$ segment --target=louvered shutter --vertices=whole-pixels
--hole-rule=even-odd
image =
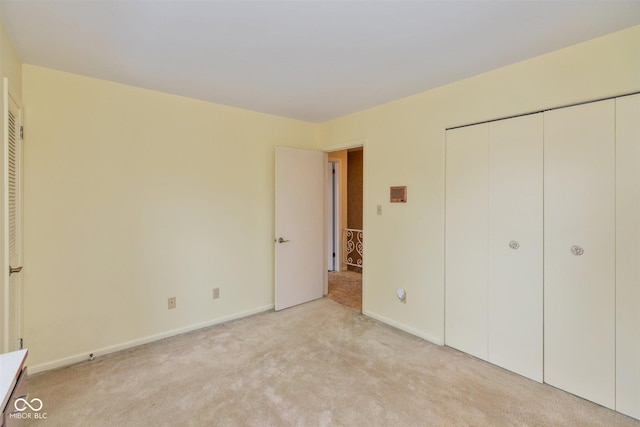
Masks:
[[[8,218],[9,250],[9,256],[10,262],[14,260],[18,261],[18,251],[17,236],[18,222],[17,201],[18,179],[18,145],[17,147],[19,137],[18,120],[14,112],[9,109],[8,116],[8,208],[9,214]]]

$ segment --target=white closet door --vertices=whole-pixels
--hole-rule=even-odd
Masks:
[[[483,124],[447,131],[446,136],[446,298],[445,311],[445,344],[483,359],[487,360],[487,292],[488,258],[487,244],[488,230],[488,124]]]
[[[640,95],[621,97],[616,100],[616,320],[616,410],[636,418],[640,419]]]
[[[544,289],[544,376],[545,382],[610,408],[615,407],[615,100],[608,100],[546,112],[544,118],[544,204],[544,236],[545,240],[544,261],[545,280]]]
[[[542,383],[543,362],[543,196],[543,114],[525,116],[489,123],[489,276],[488,319],[489,351],[488,358],[490,362]]]

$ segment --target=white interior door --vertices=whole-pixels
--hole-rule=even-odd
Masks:
[[[446,260],[445,341],[447,345],[486,360],[488,351],[487,334],[487,309],[488,252],[487,248],[488,228],[488,124],[481,124],[472,126],[446,131]]]
[[[22,284],[20,272],[22,268],[21,221],[21,163],[22,157],[21,142],[21,112],[18,104],[8,92],[8,80],[4,78],[4,95],[5,107],[4,128],[5,132],[4,139],[4,235],[5,263],[7,267],[4,273],[5,292],[4,347],[5,351],[12,351],[21,348],[22,326]]]
[[[544,227],[544,379],[547,383],[613,409],[615,402],[615,100],[609,100],[544,112],[544,198],[545,202]]]
[[[489,344],[489,361],[495,364],[540,382],[543,380],[543,151],[543,118],[541,113],[489,123],[489,294],[488,298]]]
[[[618,98],[616,102],[616,410],[636,418],[640,419],[640,94]]]
[[[275,270],[275,309],[280,310],[322,297],[327,275],[325,244],[325,174],[327,162],[327,154],[323,152],[284,147],[276,147],[275,182],[275,229],[276,233]]]

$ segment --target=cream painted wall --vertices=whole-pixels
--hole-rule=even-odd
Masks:
[[[364,313],[435,342],[444,341],[444,130],[448,127],[640,90],[640,26],[601,38],[326,123],[319,126],[92,79],[27,65],[23,67],[26,132],[25,157],[25,336],[32,372],[80,360],[92,352],[109,351],[194,327],[266,309],[273,303],[273,157],[275,144],[315,148],[318,140],[324,149],[344,148],[366,140],[364,226],[367,233]],[[407,184],[409,203],[388,204],[388,186]],[[408,290],[407,304],[400,304],[394,296],[398,286]],[[178,309],[167,311],[167,297],[177,296]],[[211,300],[211,288],[220,287],[221,299]],[[19,68],[19,61],[11,59],[10,73]],[[375,215],[375,205],[383,204],[383,216]]]
[[[6,32],[0,19],[0,91],[3,91],[3,79],[8,77],[9,91],[13,97],[20,100],[22,96],[22,91],[21,64],[9,35]],[[6,309],[5,305],[7,300],[5,295],[8,291],[6,280],[6,274],[0,274],[0,352],[7,351],[4,349],[5,331],[5,313]],[[0,244],[0,271],[7,272],[9,267],[5,258],[5,249],[3,244]],[[5,176],[4,163],[5,165],[4,151],[0,149],[0,178]],[[3,140],[5,131],[4,124],[4,119],[0,119],[0,141],[4,144]],[[5,199],[4,189],[6,185],[7,184],[0,180],[0,201]],[[0,102],[0,117],[4,118],[6,114],[4,102]],[[4,214],[4,209],[0,209],[0,224],[4,224],[5,219]],[[0,227],[0,242],[4,242],[4,227]],[[2,3],[0,3],[0,18],[2,11]]]
[[[633,92],[640,90],[640,25],[574,46],[329,122],[320,125],[320,147],[334,147],[357,140],[366,140],[364,217],[366,265],[364,273],[364,289],[366,294],[363,311],[367,314],[437,343],[444,343],[444,147],[446,128]],[[408,204],[390,204],[388,195],[390,185],[408,185]],[[407,289],[407,304],[400,303],[394,295],[399,286]],[[375,215],[376,204],[383,204],[383,216]]]
[[[316,125],[83,77],[25,64],[23,70],[26,137],[25,146],[25,340],[30,352],[31,372],[85,359],[89,354],[110,351],[202,325],[267,309],[273,307],[274,155],[276,145],[317,148],[317,129]],[[167,310],[167,297],[177,296],[177,309]],[[220,299],[212,300],[212,288],[220,287]]]
[[[0,68],[2,77],[7,77],[9,80],[9,91],[20,99],[22,92],[22,64],[17,54],[10,37],[3,27],[1,19],[0,21]],[[1,9],[2,7],[0,3],[0,17],[2,12]]]

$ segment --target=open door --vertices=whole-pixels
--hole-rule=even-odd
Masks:
[[[4,293],[4,351],[12,351],[22,348],[22,283],[20,271],[22,270],[21,225],[21,162],[22,158],[21,113],[18,102],[8,93],[8,81],[5,77],[3,94],[5,115],[4,120],[4,156],[4,186],[3,193],[4,225],[4,249],[6,269],[3,273],[5,286]]]
[[[285,147],[276,147],[275,176],[275,309],[280,310],[322,297],[326,279],[325,238],[325,173],[327,161],[327,154],[323,152]]]

